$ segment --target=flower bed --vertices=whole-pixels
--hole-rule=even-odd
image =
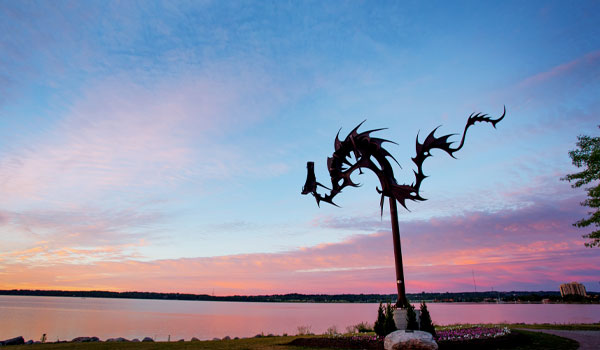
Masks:
[[[520,340],[519,335],[515,333],[511,334],[510,330],[506,327],[499,327],[480,325],[462,325],[464,326],[444,327],[436,331],[437,334],[435,338],[439,345],[441,350],[453,350],[458,349],[463,350],[493,348],[504,345],[513,345],[518,344]],[[297,338],[288,344],[291,345],[310,347],[320,347],[350,349],[362,349],[383,350],[383,345],[384,337],[380,337],[375,335],[332,335],[325,337],[316,336],[304,338]]]
[[[453,327],[436,331],[437,334],[436,341],[460,341],[476,339],[485,339],[494,338],[510,334],[510,330],[506,327],[475,326],[471,326],[469,327]]]
[[[384,337],[379,337],[375,335],[354,335],[350,336],[337,336],[323,337],[297,338],[288,344],[292,345],[308,347],[323,347],[330,348],[353,349],[360,349],[383,350],[383,341]]]

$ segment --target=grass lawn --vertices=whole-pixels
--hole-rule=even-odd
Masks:
[[[585,330],[600,331],[600,323],[586,324],[553,324],[549,323],[537,324],[516,323],[508,324],[500,323],[496,324],[483,324],[484,325],[498,327],[507,327],[511,329],[539,329],[562,330]],[[436,326],[436,330],[458,327],[481,326],[482,324],[454,324],[452,325]]]
[[[512,329],[515,328],[538,329],[566,330],[585,330],[600,331],[600,323],[590,324],[551,324],[547,323],[541,324],[530,324],[519,323],[515,324],[510,324],[504,325]]]
[[[100,342],[96,343],[64,343],[54,344],[50,343],[19,346],[19,349],[67,350],[73,349],[86,350],[117,349],[130,350],[174,349],[191,349],[224,350],[228,349],[239,350],[325,350],[329,348],[315,348],[292,346],[287,344],[300,336],[281,337],[270,337],[230,340],[212,341],[181,342],[115,343]],[[543,349],[552,350],[564,350],[577,349],[578,345],[575,341],[543,333],[520,331],[513,331],[512,338],[502,343],[494,344],[485,344],[483,348],[492,350],[496,349],[539,350]],[[440,343],[440,350],[467,349],[481,349],[483,344],[465,342],[452,344]]]
[[[167,349],[196,349],[219,350],[225,350],[229,349],[236,350],[280,350],[293,349],[300,350],[317,349],[324,350],[324,348],[309,348],[284,345],[299,337],[295,336],[290,336],[286,337],[280,336],[275,337],[269,337],[229,340],[209,341],[204,341],[166,342],[138,342],[134,343],[130,342],[119,343],[113,342],[108,343],[104,342],[88,343],[60,343],[56,344],[50,343],[44,344],[22,345],[17,348],[52,350],[56,349],[65,350],[75,349],[88,350],[97,350],[120,349],[127,350],[131,349],[140,350]]]
[[[544,349],[553,350],[558,350],[562,349],[567,350],[574,349],[572,350],[578,349],[579,345],[577,342],[571,339],[560,337],[554,335],[536,332],[518,331],[512,331],[520,333],[527,337],[529,343],[515,347],[511,349],[522,350]]]
[[[439,350],[473,350],[477,349],[496,350],[506,350],[510,349],[521,350],[539,350],[543,349],[552,350],[574,350],[579,347],[578,343],[573,340],[539,332],[517,331],[513,330],[511,334],[498,339],[477,340],[465,342],[438,342]]]

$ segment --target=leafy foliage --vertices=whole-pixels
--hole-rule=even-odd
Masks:
[[[426,305],[424,301],[422,301],[421,304],[420,325],[420,330],[423,331],[431,333],[434,337],[436,336],[436,332],[430,315]]]
[[[373,326],[366,322],[361,322],[357,324],[354,324],[356,325],[346,327],[347,332],[350,333],[365,333],[372,332],[374,331]]]
[[[376,334],[380,336],[385,336],[385,309],[382,303],[379,304],[379,305],[377,318],[374,324],[373,328]]]
[[[409,303],[406,307],[407,311],[407,330],[419,330],[419,325],[417,322],[415,308],[410,304]]]
[[[394,308],[391,303],[386,304],[385,315],[385,319],[384,330],[386,335],[391,333],[397,330],[397,328],[394,319]]]
[[[578,149],[568,152],[574,166],[585,169],[580,172],[567,175],[560,179],[571,182],[575,181],[570,187],[577,188],[595,181],[600,180],[600,137],[592,137],[585,135],[579,135],[577,145]],[[589,198],[580,203],[584,206],[594,209],[588,213],[590,216],[577,221],[573,225],[580,228],[592,225],[597,229],[590,233],[582,236],[591,240],[584,244],[588,247],[600,246],[600,208],[600,183],[586,189]]]
[[[373,328],[376,334],[380,336],[385,336],[393,331],[397,330],[393,316],[394,314],[394,310],[393,305],[389,303],[384,306],[381,302],[378,309],[378,315]]]

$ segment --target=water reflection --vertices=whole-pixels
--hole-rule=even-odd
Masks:
[[[46,332],[49,341],[69,340],[78,336],[96,336],[103,340],[111,337],[140,338],[149,336],[158,340],[166,340],[169,334],[172,340],[196,338],[203,339],[228,336],[249,337],[260,333],[269,334],[297,334],[297,326],[310,326],[314,333],[323,333],[329,326],[336,326],[339,331],[344,331],[347,327],[364,321],[372,323],[376,317],[378,304],[325,304],[303,303],[250,303],[194,301],[114,299],[13,296],[0,296],[0,340],[20,335],[28,339],[38,340]],[[427,304],[435,324],[519,322],[532,323],[590,323],[600,321],[600,305],[532,304]]]

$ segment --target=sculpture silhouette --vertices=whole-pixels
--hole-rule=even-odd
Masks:
[[[364,121],[352,130],[342,142],[339,138],[339,130],[335,139],[333,155],[327,159],[328,170],[331,178],[331,189],[317,182],[314,172],[314,162],[307,162],[307,178],[301,193],[305,195],[310,193],[314,196],[319,206],[321,201],[337,206],[332,199],[347,186],[354,187],[361,186],[351,181],[351,174],[358,169],[361,174],[363,168],[369,169],[375,173],[380,181],[381,189],[375,188],[381,196],[380,206],[382,214],[385,196],[389,198],[395,254],[398,295],[397,307],[404,308],[407,304],[405,292],[396,204],[396,200],[406,209],[406,200],[419,201],[427,200],[419,194],[421,183],[427,177],[423,172],[423,163],[430,156],[432,150],[439,149],[444,151],[454,158],[454,153],[458,151],[463,147],[468,128],[478,122],[484,122],[491,123],[493,127],[505,117],[506,109],[505,107],[502,116],[496,119],[492,119],[485,114],[471,114],[468,119],[459,145],[455,148],[452,147],[453,142],[449,142],[449,138],[457,134],[452,134],[436,137],[435,132],[439,127],[434,129],[420,144],[418,134],[416,140],[416,155],[412,160],[416,166],[415,181],[411,185],[405,184],[399,185],[395,179],[393,169],[388,159],[392,159],[399,165],[395,158],[381,146],[386,142],[395,142],[379,138],[371,137],[371,133],[385,129],[376,129],[358,133],[358,130]],[[317,192],[318,185],[330,191],[323,196]],[[354,156],[354,165],[351,161]]]

